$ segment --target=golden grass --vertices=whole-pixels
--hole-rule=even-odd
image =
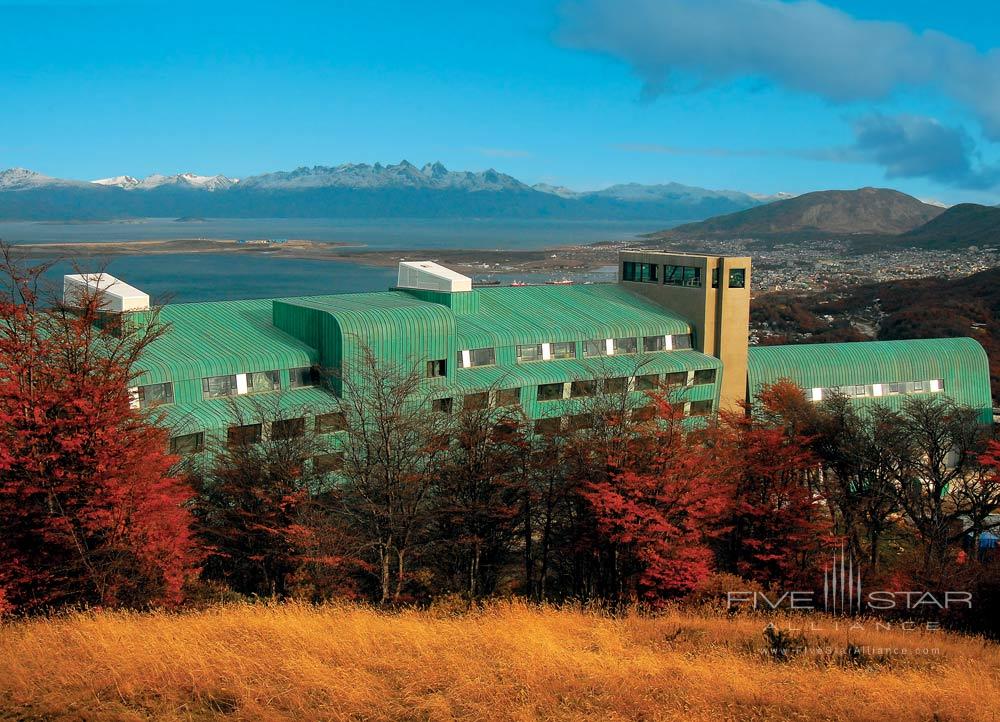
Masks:
[[[503,603],[463,616],[414,611],[391,614],[349,605],[237,605],[176,614],[82,613],[0,626],[0,719],[97,720],[195,719],[340,720],[880,720],[994,720],[1000,697],[1000,648],[983,640],[940,632],[834,628],[833,619],[813,618],[818,630],[805,632],[809,644],[832,649],[832,654],[803,653],[788,663],[772,662],[763,651],[763,617],[720,617],[677,610],[654,617],[636,615],[614,618],[588,612]],[[870,650],[853,664],[841,656],[849,642],[870,647],[938,650],[937,654],[879,655]]]

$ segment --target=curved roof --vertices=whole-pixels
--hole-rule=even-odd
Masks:
[[[991,406],[990,379],[986,352],[976,340],[969,338],[927,339],[750,347],[748,359],[748,386],[751,397],[756,395],[762,386],[787,378],[803,388],[828,387],[938,379],[943,380],[945,393],[960,403],[988,410]]]

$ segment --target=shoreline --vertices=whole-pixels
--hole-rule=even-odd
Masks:
[[[66,243],[30,243],[13,245],[14,251],[25,258],[85,258],[123,256],[239,253],[300,260],[331,260],[378,267],[393,267],[404,260],[427,260],[439,262],[465,274],[517,273],[589,273],[617,263],[617,251],[629,245],[622,241],[583,245],[569,245],[529,250],[510,250],[431,248],[416,251],[400,250],[372,250],[363,244],[292,239],[279,243],[238,243],[236,239],[180,239]]]

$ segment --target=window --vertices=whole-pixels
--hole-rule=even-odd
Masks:
[[[344,412],[332,412],[315,416],[315,432],[321,434],[343,431],[347,429],[347,421]]]
[[[651,352],[664,351],[666,348],[666,341],[664,336],[647,336],[643,338],[643,352]]]
[[[685,402],[675,402],[670,404],[670,412],[673,418],[681,418],[685,416],[686,406]]]
[[[596,391],[596,382],[591,380],[589,381],[573,381],[571,384],[570,396],[573,398],[590,397],[595,395]]]
[[[537,401],[547,401],[561,399],[563,398],[563,383],[550,383],[537,386]]]
[[[622,267],[622,277],[625,281],[648,282],[657,282],[658,268],[658,264],[651,263],[631,262],[625,261]]]
[[[664,265],[664,278],[663,283],[667,285],[691,287],[702,287],[702,269],[699,267]]]
[[[593,339],[584,341],[583,353],[584,357],[590,357],[607,356],[607,343],[605,339]]]
[[[532,344],[530,345],[518,345],[516,348],[516,358],[518,363],[537,361],[542,360],[542,344]]]
[[[621,354],[629,354],[637,352],[637,339],[633,337],[634,338],[618,338],[614,339],[614,352],[616,355]]]
[[[207,399],[237,395],[237,383],[235,375],[226,375],[224,376],[219,376],[203,378],[203,398]]]
[[[729,270],[729,288],[745,288],[746,269],[742,268],[735,268]]]
[[[170,454],[181,455],[197,453],[204,449],[204,432],[198,432],[170,438],[169,445]]]
[[[576,357],[576,342],[557,342],[550,344],[550,358],[555,359],[570,359]]]
[[[174,402],[172,384],[171,382],[139,386],[137,390],[137,396],[140,408],[151,408],[163,404],[170,404]]]
[[[683,350],[692,348],[692,338],[690,334],[678,334],[671,336],[671,348],[674,350]]]
[[[314,472],[320,474],[335,472],[341,470],[344,465],[344,454],[339,452],[318,455],[312,458],[313,464]]]
[[[717,267],[712,269],[711,282],[711,288],[719,288],[719,268]]]
[[[304,435],[305,431],[305,417],[291,419],[274,421],[271,426],[271,439],[284,440],[290,439]]]
[[[704,369],[700,370],[696,370],[694,374],[694,378],[693,382],[695,385],[715,383],[716,377],[716,373],[715,369]]]
[[[290,388],[296,388],[314,386],[319,385],[320,379],[319,371],[317,367],[302,367],[289,369]]]
[[[711,415],[713,404],[712,400],[700,400],[698,401],[692,401],[690,405],[690,416],[702,416]]]
[[[262,434],[262,425],[258,422],[257,424],[241,425],[230,427],[227,433],[227,442],[230,447],[245,445],[260,442]]]
[[[632,419],[636,421],[648,421],[654,419],[657,414],[657,409],[655,405],[648,405],[631,410]]]
[[[453,401],[451,397],[432,400],[432,410],[442,413],[452,413]]]
[[[494,365],[496,364],[495,348],[487,347],[488,348],[469,349],[469,366],[474,367]]]
[[[463,408],[467,410],[479,410],[487,408],[489,404],[489,392],[479,392],[465,395],[463,401]]]
[[[280,373],[276,370],[270,371],[247,373],[247,391],[251,393],[280,390]]]
[[[659,376],[656,374],[650,374],[648,375],[641,375],[636,377],[636,389],[640,391],[656,389],[659,385]]]
[[[594,424],[594,415],[590,413],[584,413],[580,414],[570,415],[567,420],[567,429],[571,431],[579,431],[593,428]]]
[[[435,360],[427,361],[427,372],[426,374],[427,378],[446,377],[447,365],[445,359]]]
[[[688,373],[684,371],[681,372],[672,372],[665,375],[665,382],[666,386],[687,386]]]
[[[534,430],[536,434],[543,435],[553,435],[558,434],[561,430],[561,417],[554,417],[550,418],[539,419],[534,422]]]
[[[520,405],[520,388],[513,388],[511,389],[501,389],[496,392],[496,404],[501,407],[508,406],[516,406]]]
[[[626,281],[635,281],[637,275],[636,271],[638,264],[634,262],[625,261],[622,265],[622,278]]]
[[[605,380],[604,391],[607,394],[623,393],[627,391],[628,387],[628,379],[624,377],[617,377],[613,378],[609,378]]]

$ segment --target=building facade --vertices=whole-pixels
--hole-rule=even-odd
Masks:
[[[633,398],[640,410],[649,389],[668,387],[678,410],[695,423],[722,408],[737,409],[764,385],[786,378],[798,384],[809,399],[820,401],[835,389],[866,403],[897,403],[907,395],[943,393],[982,411],[987,422],[991,405],[987,360],[982,347],[970,338],[748,348],[751,259],[631,251],[620,253],[618,283],[473,288],[470,279],[431,262],[400,263],[398,284],[386,292],[166,305],[160,315],[171,329],[148,348],[133,396],[135,406],[157,407],[176,453],[197,453],[211,440],[252,441],[270,433],[292,433],[306,427],[335,433],[339,398],[354,387],[368,360],[418,374],[434,409],[443,413],[486,406],[518,406],[538,433],[555,433],[584,424],[589,398],[614,391]],[[113,304],[116,287],[135,297],[136,289],[104,276]],[[259,418],[261,404],[267,405],[270,421]]]

